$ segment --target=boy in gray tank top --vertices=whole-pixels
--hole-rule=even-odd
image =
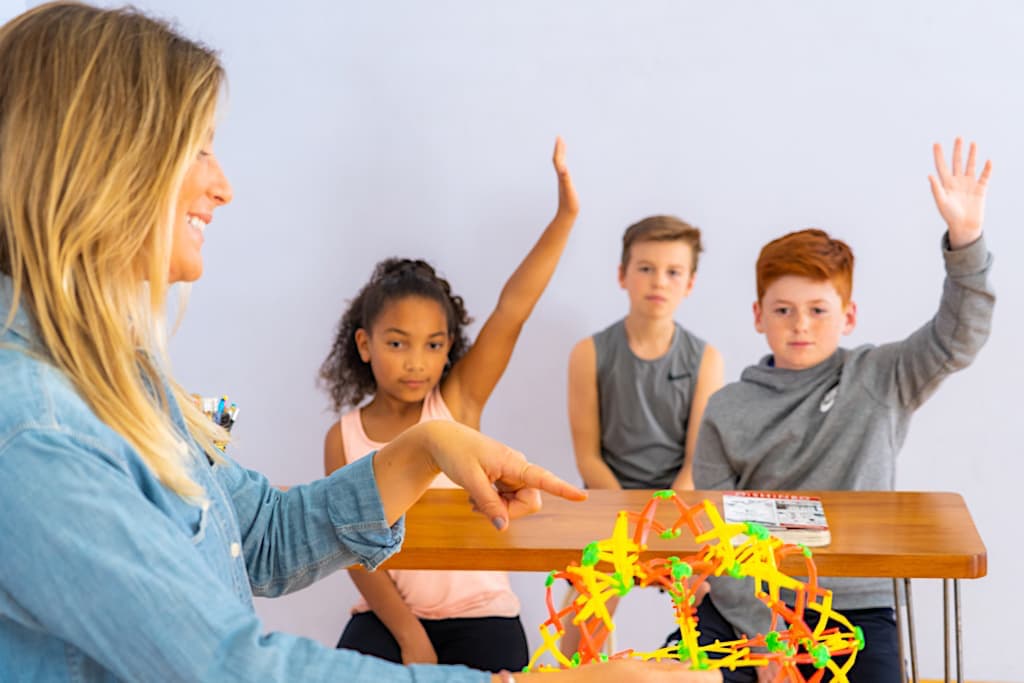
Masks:
[[[600,455],[622,488],[693,488],[689,475],[677,482],[684,469],[687,434],[691,425],[695,434],[697,425],[690,420],[698,383],[698,376],[706,343],[673,321],[672,335],[667,353],[650,359],[640,357],[630,347],[625,318],[592,336],[595,353],[599,405]]]
[[[988,337],[994,297],[987,278],[992,260],[982,236],[983,205],[990,164],[975,178],[975,146],[971,145],[966,168],[961,165],[961,140],[955,142],[952,169],[947,168],[938,144],[934,149],[937,177],[930,177],[935,201],[948,229],[941,246],[947,274],[937,314],[905,340],[878,346],[839,348],[840,336],[854,330],[857,309],[851,299],[853,256],[848,247],[819,230],[803,230],[778,239],[763,247],[757,263],[757,301],[754,305],[756,329],[765,335],[772,353],[742,372],[741,379],[717,392],[708,403],[694,460],[694,478],[697,489],[824,490],[891,490],[895,480],[895,459],[905,439],[913,412],[931,395],[946,376],[969,365]],[[834,607],[863,628],[866,643],[849,675],[851,681],[895,682],[899,680],[898,636],[893,617],[890,579],[823,579],[822,585],[834,591]],[[702,643],[767,632],[770,612],[753,595],[750,580],[713,579],[710,596],[698,606]],[[726,681],[755,681],[755,671],[722,672]]]
[[[634,224],[625,231],[618,281],[630,298],[628,316],[600,332],[579,342],[571,353],[569,363],[569,415],[577,467],[587,488],[693,488],[691,461],[699,426],[708,397],[723,384],[723,362],[718,351],[674,322],[675,311],[692,290],[701,249],[701,231],[672,216],[653,216]]]
[[[693,289],[701,243],[699,230],[672,216],[650,216],[625,230],[618,281],[629,297],[629,311],[625,318],[596,334],[579,342],[571,353],[569,363],[569,413],[576,463],[587,488],[693,489],[691,457],[696,446],[697,429],[709,396],[723,384],[723,361],[718,351],[674,322],[675,311]],[[579,632],[570,626],[561,641],[562,651],[571,657],[578,647]],[[615,611],[615,601],[608,602],[609,611]]]

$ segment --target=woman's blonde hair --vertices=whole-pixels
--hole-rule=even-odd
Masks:
[[[228,435],[203,415],[190,398],[166,373],[166,307],[172,238],[178,193],[186,172],[211,133],[224,74],[217,54],[178,35],[170,26],[132,9],[103,9],[61,1],[33,8],[0,28],[0,269],[12,278],[15,304],[27,307],[43,348],[38,351],[68,377],[99,419],[122,435],[167,487],[188,498],[204,495],[186,469],[186,439],[170,420],[163,382],[167,382],[185,417],[188,430],[210,457],[218,457],[214,441],[225,441]]]

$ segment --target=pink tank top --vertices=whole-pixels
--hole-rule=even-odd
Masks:
[[[460,617],[513,617],[519,615],[520,605],[518,598],[511,589],[507,572],[493,571],[416,570],[389,570],[389,574],[403,599],[416,617],[428,619],[440,619]],[[386,443],[372,441],[366,434],[361,421],[360,409],[355,409],[343,415],[340,420],[341,435],[347,460],[351,462],[383,447]],[[425,398],[419,423],[434,420],[454,420],[437,387]],[[454,488],[458,486],[442,473],[431,485],[435,488]],[[366,602],[361,599],[352,609],[353,613],[371,611]]]

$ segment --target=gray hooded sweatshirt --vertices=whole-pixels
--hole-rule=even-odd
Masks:
[[[727,385],[712,396],[706,406],[694,459],[694,480],[697,489],[806,490],[892,490],[895,483],[895,459],[905,439],[913,412],[931,395],[946,376],[969,365],[988,337],[995,296],[987,280],[992,259],[982,239],[954,252],[943,237],[943,253],[947,275],[937,315],[903,341],[878,346],[866,345],[850,350],[841,348],[816,366],[802,370],[776,369],[771,355],[743,371],[740,381]],[[754,597],[751,579],[713,578],[711,600],[740,636],[768,632],[771,612]],[[833,590],[835,609],[845,610],[892,606],[891,579],[823,579],[820,584]]]

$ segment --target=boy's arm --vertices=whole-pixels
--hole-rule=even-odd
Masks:
[[[578,213],[578,199],[565,160],[564,142],[557,138],[553,160],[558,179],[559,203],[555,217],[504,286],[495,309],[482,327],[476,340],[463,358],[455,364],[442,386],[443,397],[457,420],[469,424],[478,424],[483,407],[506,368],[521,330],[551,278],[559,261]]]
[[[568,398],[569,418],[577,467],[586,487],[596,489],[620,489],[621,485],[601,456],[600,439],[600,417],[596,370],[596,350],[592,338],[588,337],[577,344],[571,352],[569,362]]]
[[[672,485],[673,490],[694,490],[693,464],[701,423],[707,402],[710,396],[724,385],[724,363],[721,354],[712,346],[706,345],[702,357],[688,419],[684,463]]]
[[[958,138],[955,142],[951,169],[945,165],[940,144],[933,146],[937,175],[929,177],[936,204],[947,225],[943,251],[947,275],[938,312],[931,320],[904,341],[879,347],[875,353],[882,361],[878,367],[891,372],[892,390],[901,405],[916,409],[930,396],[944,377],[969,365],[988,338],[995,297],[987,278],[991,262],[982,234],[985,194],[992,164],[987,161],[980,176],[975,178],[976,147],[971,143],[966,166],[961,163],[962,141]]]
[[[360,568],[350,568],[348,572],[354,584],[366,601],[368,606],[386,627],[398,643],[401,651],[403,664],[418,663],[437,663],[436,653],[422,624],[408,607],[387,572],[368,572]],[[324,450],[325,476],[348,464],[340,427],[340,421],[336,421],[325,435]]]

